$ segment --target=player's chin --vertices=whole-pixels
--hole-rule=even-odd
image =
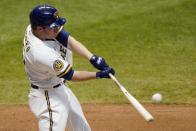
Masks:
[[[57,37],[58,33],[54,33],[49,36],[50,38],[48,39],[55,39]]]
[[[58,31],[53,33],[55,34],[54,35],[53,34],[54,38],[56,38],[59,32]]]

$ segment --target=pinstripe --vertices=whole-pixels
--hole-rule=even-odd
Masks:
[[[45,95],[47,103],[49,114],[50,126],[49,131],[52,131],[53,125],[52,112],[51,105],[50,107],[50,102],[49,98],[48,91],[45,91]]]

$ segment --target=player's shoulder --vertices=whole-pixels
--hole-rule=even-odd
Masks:
[[[32,46],[41,45],[38,43],[42,43],[42,41],[33,34],[31,27],[31,25],[29,25],[26,30],[25,35],[26,38],[29,43],[31,43]]]
[[[51,49],[47,47],[45,43],[43,43],[45,42],[41,40],[34,36],[34,35],[31,30],[31,28],[29,25],[26,30],[24,41],[24,51],[26,56],[32,56],[30,57],[34,59],[34,61],[44,58],[50,57],[54,54],[51,53]]]

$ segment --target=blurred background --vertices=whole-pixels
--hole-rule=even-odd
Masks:
[[[196,9],[196,0],[116,0],[39,0],[1,0],[0,3],[0,95],[0,104],[26,104],[27,102],[29,87],[29,82],[24,70],[22,59],[22,50],[24,33],[29,23],[29,13],[33,8],[39,4],[50,4],[56,7],[59,11],[59,15],[66,18],[68,22],[64,26],[65,30],[82,43],[93,53],[105,58],[109,64],[116,70],[116,78],[125,86],[127,90],[143,103],[151,103],[151,95],[157,92],[163,94],[163,99],[162,103],[169,104],[196,104]],[[93,80],[86,82],[68,82],[70,87],[82,103],[128,103],[127,99],[123,95],[115,84],[110,80]],[[88,61],[74,54],[74,64],[73,66],[75,70],[85,70],[96,71]]]

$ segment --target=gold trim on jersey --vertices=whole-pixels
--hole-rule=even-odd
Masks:
[[[49,113],[49,117],[50,123],[49,131],[52,131],[53,123],[52,114],[52,110],[50,105],[49,94],[48,96],[48,91],[45,91],[45,95],[47,103]]]
[[[72,66],[69,64],[65,70],[61,73],[58,75],[56,76],[61,77],[63,76],[69,72]]]
[[[58,31],[58,35],[60,33],[63,28],[63,26],[61,26]]]

